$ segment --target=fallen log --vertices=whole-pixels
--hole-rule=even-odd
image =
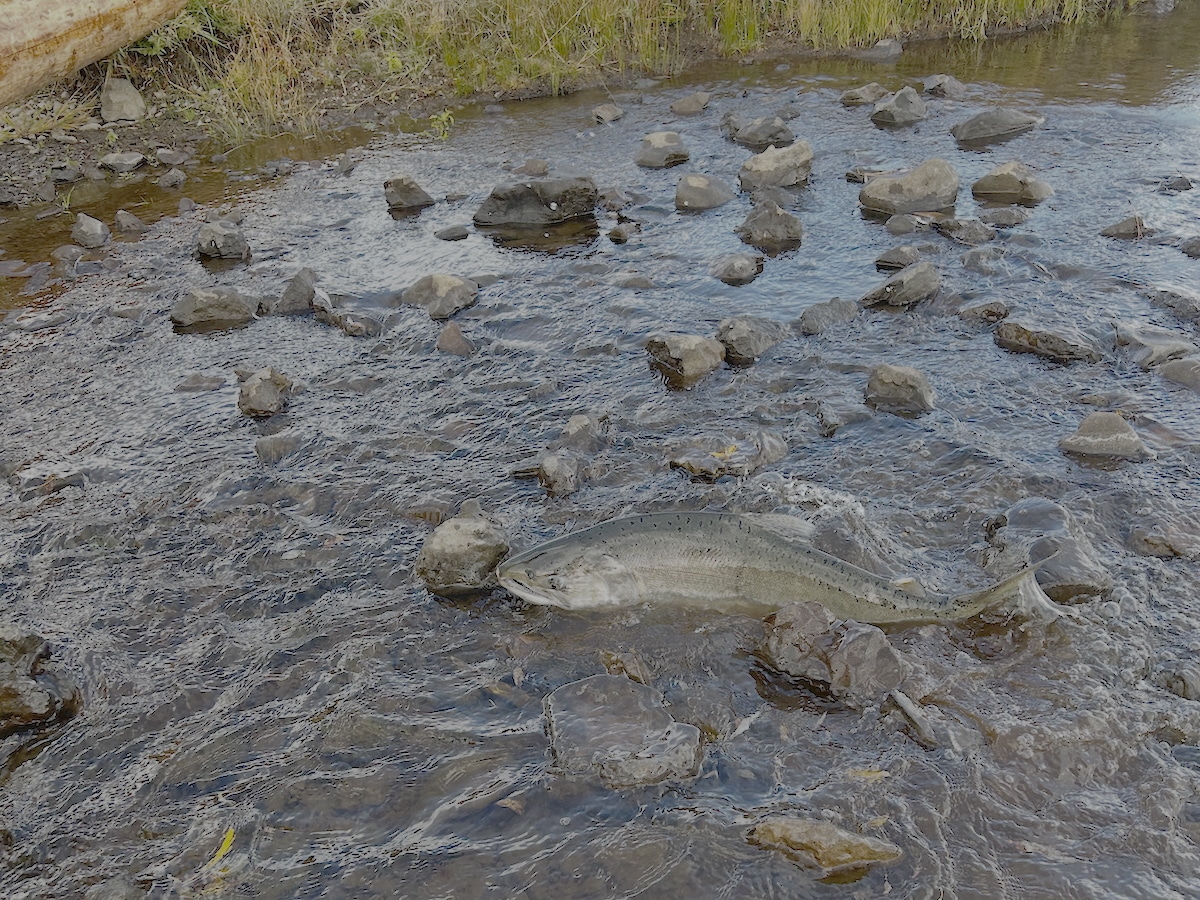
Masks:
[[[180,12],[188,0],[0,0],[0,107],[13,104],[58,78],[65,77],[139,39]]]

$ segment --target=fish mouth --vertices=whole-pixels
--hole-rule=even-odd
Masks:
[[[496,567],[495,574],[497,583],[515,597],[537,605],[558,605],[554,600],[539,590],[528,581],[529,574],[525,566],[529,559],[529,554],[522,554],[503,562]]]

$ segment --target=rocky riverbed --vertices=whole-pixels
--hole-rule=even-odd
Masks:
[[[969,60],[944,44],[909,50],[889,62],[786,62],[703,70],[683,81],[463,112],[447,141],[396,134],[295,165],[264,190],[235,189],[57,259],[45,278],[61,282],[6,315],[0,343],[6,402],[0,422],[3,735],[3,884],[8,895],[117,897],[244,893],[266,896],[933,896],[1190,897],[1200,891],[1200,675],[1195,664],[1200,576],[1200,294],[1195,290],[1197,221],[1200,58],[1172,37],[1197,24],[1194,4],[1164,21],[1134,23],[1154,72],[1127,73],[1061,34],[993,45]],[[706,509],[803,517],[815,546],[901,584],[949,593],[980,588],[1032,561],[1044,592],[1070,613],[1055,620],[992,613],[964,623],[875,628],[795,603],[766,618],[660,606],[573,613],[524,605],[488,582],[503,553],[630,511]],[[101,204],[70,211],[82,238],[117,224]]]

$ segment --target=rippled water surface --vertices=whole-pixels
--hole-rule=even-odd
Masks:
[[[1113,342],[1114,324],[1158,325],[1199,343],[1195,325],[1149,302],[1150,289],[1200,290],[1200,264],[1178,251],[1179,240],[1200,232],[1200,192],[1160,192],[1165,176],[1200,176],[1200,5],[1192,1],[1169,16],[976,45],[915,44],[894,66],[832,60],[713,66],[677,80],[613,92],[626,117],[608,127],[590,121],[604,92],[460,112],[448,141],[378,138],[348,176],[319,159],[270,189],[237,197],[254,255],[249,265],[213,273],[190,256],[202,211],[110,251],[121,266],[14,316],[0,336],[0,460],[13,475],[0,489],[0,589],[7,619],[43,635],[83,696],[79,717],[21,739],[0,787],[0,819],[7,832],[0,882],[8,896],[460,897],[1200,897],[1200,707],[1161,688],[1157,674],[1200,650],[1200,562],[1137,555],[1127,541],[1135,526],[1156,521],[1194,535],[1200,518],[1200,404],[1196,394],[1134,364]],[[431,525],[475,497],[521,547],[625,512],[685,508],[814,513],[837,506],[881,567],[948,591],[982,586],[986,523],[1031,495],[1068,507],[1116,584],[1110,596],[1078,605],[1076,620],[891,630],[939,738],[922,741],[886,703],[854,710],[771,675],[755,656],[763,626],[756,618],[657,607],[583,614],[528,607],[498,591],[475,602],[435,599],[411,572]],[[859,214],[848,167],[912,165],[934,155],[949,159],[966,185],[1009,158],[1030,163],[1057,193],[998,241],[1004,253],[981,273],[962,264],[963,247],[929,232],[915,237],[945,278],[940,299],[903,313],[870,311],[815,338],[795,334],[750,368],[723,368],[687,392],[670,390],[649,366],[643,343],[657,329],[712,334],[722,317],[747,312],[791,323],[812,303],[859,296],[882,282],[874,257],[904,241]],[[700,726],[706,742],[697,778],[623,790],[554,770],[542,701],[557,686],[604,671],[605,653],[643,661],[676,719]],[[747,196],[700,216],[676,213],[672,193],[684,171],[735,179],[746,152],[718,132],[723,112],[770,113],[788,104],[816,155],[812,182],[799,196],[804,246],[771,260],[753,284],[731,288],[706,273],[713,257],[745,249],[733,232],[750,207]],[[419,309],[389,310],[382,336],[356,339],[311,319],[265,317],[240,330],[179,336],[166,317],[179,291],[214,284],[275,296],[302,265],[367,308],[433,271],[485,278],[478,304],[454,319],[479,351],[465,359],[434,349],[440,326]],[[599,234],[545,249],[506,246],[479,232],[451,244],[433,232],[468,221],[490,189],[529,156],[630,193],[641,232],[621,246]],[[746,840],[752,823],[779,813],[824,819],[898,844],[904,859],[840,885]],[[1098,363],[1057,364],[997,348],[989,327],[958,318],[957,308],[1000,299],[1025,319],[1080,328],[1104,351]],[[895,88],[945,70],[971,86],[963,100],[932,100],[930,118],[910,130],[880,130],[836,97],[870,79]],[[919,367],[937,390],[937,409],[917,419],[876,413],[826,435],[817,404],[858,408],[869,370],[881,361]],[[668,466],[667,451],[696,438],[743,439],[765,429],[785,439],[789,455],[751,476],[703,484]],[[520,476],[578,412],[605,417],[608,434],[580,491],[558,500]],[[1121,410],[1156,456],[1142,463],[1087,464],[1056,447],[1095,409]],[[998,101],[1047,117],[1035,132],[980,152],[956,149],[948,127]],[[269,365],[304,383],[287,411],[261,423],[238,414],[236,369]],[[692,154],[685,167],[653,172],[632,164],[641,135],[665,127],[680,131]],[[380,183],[407,172],[441,202],[415,217],[391,219]],[[1101,239],[1098,231],[1136,211],[1158,232],[1141,242]],[[698,88],[715,92],[708,112],[676,119],[667,105]],[[27,490],[39,477],[78,474],[82,482],[50,494]],[[212,377],[214,390],[175,390],[191,375]],[[957,214],[980,212],[964,188]],[[208,866],[231,828],[233,846]]]

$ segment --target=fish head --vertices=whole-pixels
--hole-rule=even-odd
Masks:
[[[584,609],[628,605],[639,601],[639,591],[635,575],[616,557],[595,548],[570,550],[563,548],[532,551],[509,558],[497,567],[497,580],[506,590],[530,603],[569,609]]]

